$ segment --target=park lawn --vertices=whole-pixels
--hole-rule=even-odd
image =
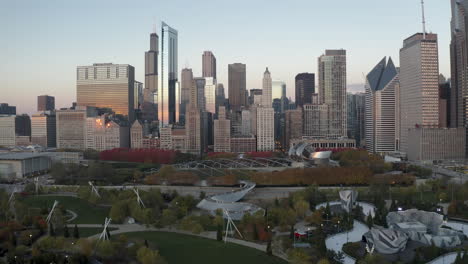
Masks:
[[[84,238],[85,237],[89,237],[98,234],[102,233],[103,229],[104,228],[95,228],[79,227],[79,233],[80,237]],[[117,230],[117,228],[108,228],[109,232],[112,231]],[[69,228],[71,234],[73,234],[73,228]]]
[[[165,232],[134,232],[125,234],[128,238],[146,239],[151,245],[155,245],[168,263],[214,264],[222,263],[225,264],[255,264],[259,263],[266,264],[286,264],[287,262],[279,258],[266,255],[266,253],[255,249],[231,243],[225,243],[214,240],[188,235]]]
[[[66,209],[73,211],[78,215],[76,219],[68,224],[99,224],[104,223],[105,219],[109,214],[110,208],[96,206],[86,201],[76,197],[62,196],[36,196],[30,195],[20,200],[26,204],[26,205],[37,208],[51,208],[55,200],[59,201],[59,205],[63,206]]]

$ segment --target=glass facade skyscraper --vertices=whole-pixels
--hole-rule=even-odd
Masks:
[[[158,107],[158,119],[160,128],[177,122],[179,116],[178,109],[179,109],[178,104],[179,100],[176,98],[179,94],[177,91],[178,87],[177,83],[178,79],[178,35],[177,31],[169,26],[165,23],[161,21],[161,32],[159,42],[160,53],[158,57],[158,68],[159,72],[157,97]]]

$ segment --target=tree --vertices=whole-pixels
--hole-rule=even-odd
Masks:
[[[75,224],[73,232],[73,236],[75,239],[79,239],[80,237],[79,232],[79,228],[78,230],[77,224]]]
[[[397,207],[396,203],[394,199],[392,199],[389,211],[392,212],[397,211]]]
[[[372,228],[374,223],[373,219],[372,214],[368,213],[370,214],[368,215],[366,221],[366,225],[370,228]]]
[[[318,264],[330,264],[329,260],[325,258],[320,259],[317,263]]]
[[[66,238],[70,237],[69,230],[67,225],[65,225],[64,228],[64,237]]]
[[[135,170],[133,174],[133,179],[135,182],[139,182],[143,177],[144,176],[142,172],[139,170]]]
[[[271,256],[273,255],[271,243],[271,239],[269,239],[266,250],[267,255]]]
[[[222,241],[222,226],[218,224],[217,227],[217,236],[216,234],[217,241]]]
[[[292,249],[288,251],[288,259],[290,263],[295,264],[310,264],[311,262],[311,257],[302,249]]]
[[[296,217],[300,218],[304,218],[308,209],[309,209],[309,205],[306,201],[302,200],[299,200],[294,203],[294,209],[296,212]]]
[[[369,254],[362,260],[358,261],[358,264],[389,264],[389,262],[384,259],[381,255],[377,254]]]
[[[289,238],[292,239],[293,239],[295,234],[293,233],[295,233],[294,226],[295,225],[291,225],[290,232],[290,234]]]
[[[199,197],[200,200],[202,200],[206,197],[206,193],[203,191],[201,191]]]
[[[55,237],[56,233],[55,235],[55,231],[54,228],[53,223],[49,223],[49,236],[54,237]]]
[[[253,240],[257,241],[258,239],[259,241],[259,234],[258,232],[256,223],[254,223],[253,226]]]
[[[158,251],[154,251],[146,247],[140,247],[137,252],[137,259],[140,263],[145,264],[162,264],[167,262],[159,255]]]

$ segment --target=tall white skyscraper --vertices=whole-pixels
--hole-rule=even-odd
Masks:
[[[366,147],[369,152],[374,153],[388,153],[396,150],[396,94],[399,84],[398,73],[390,57],[388,63],[384,57],[366,77],[365,96],[365,131]]]
[[[179,99],[177,97],[179,94],[177,90],[178,86],[177,84],[178,78],[178,32],[165,23],[161,21],[161,32],[159,38],[159,48],[160,52],[158,58],[158,89],[157,94],[159,128],[176,123],[179,117],[178,108]]]
[[[403,47],[400,51],[400,107],[401,151],[407,153],[409,144],[408,139],[408,133],[410,129],[421,127],[439,127],[439,81],[438,50],[437,35],[428,33],[418,33],[404,40]]]
[[[205,111],[208,112],[212,113],[214,115],[216,112],[216,80],[212,77],[205,77],[204,98],[205,96],[204,104],[205,102]]]
[[[270,72],[269,71],[267,67],[266,70],[264,73],[264,75],[262,84],[262,99],[261,106],[264,107],[271,107],[272,103],[272,80]]]
[[[267,67],[264,73],[261,105],[257,109],[257,132],[257,151],[272,151],[275,149],[274,134],[274,111],[272,107],[272,82],[271,75]]]
[[[325,54],[319,57],[318,61],[319,77],[319,89],[318,91],[320,99],[320,103],[328,105],[329,111],[329,133],[328,137],[330,138],[347,137],[347,96],[346,87],[347,83],[346,72],[346,50],[326,50]]]

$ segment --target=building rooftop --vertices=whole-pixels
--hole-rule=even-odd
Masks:
[[[42,153],[21,152],[20,152],[16,152],[18,153],[0,153],[0,160],[22,160],[40,157],[43,156],[47,156],[46,154]]]

